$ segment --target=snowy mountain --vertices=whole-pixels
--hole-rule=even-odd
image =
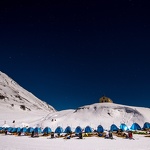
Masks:
[[[10,118],[14,119],[19,117],[21,115],[18,114],[22,114],[21,117],[21,118],[25,118],[26,115],[27,117],[27,114],[33,116],[33,114],[35,114],[42,115],[40,114],[46,115],[46,114],[55,112],[55,109],[51,106],[34,96],[34,95],[23,88],[12,79],[5,74],[1,72],[0,73],[0,112],[5,112],[5,114],[10,114],[8,115],[2,115],[0,119],[4,120],[5,118],[7,121],[7,117]],[[16,117],[17,115],[18,117]]]
[[[1,72],[0,73],[0,97],[1,105],[7,105],[7,108],[20,110],[23,111],[29,111],[40,110],[49,112],[53,112],[56,110],[51,106],[47,104],[48,103],[42,101],[36,97],[34,95],[23,88],[13,80],[5,74]]]
[[[119,127],[121,123],[125,123],[130,127],[134,122],[138,123],[142,127],[145,122],[150,122],[150,109],[142,107],[136,107],[123,105],[112,103],[97,103],[90,105],[83,106],[76,109],[57,111],[51,106],[40,100],[32,94],[27,91],[10,78],[4,73],[0,72],[0,127],[6,122],[10,126],[14,125],[11,121],[15,120],[15,126],[23,126],[23,124],[27,124],[33,127],[39,126],[43,128],[48,126],[55,130],[57,126],[61,126],[65,128],[70,125],[73,130],[75,127],[80,126],[84,128],[88,125],[96,129],[97,125],[102,125],[105,129],[109,129],[110,126],[114,123]]]

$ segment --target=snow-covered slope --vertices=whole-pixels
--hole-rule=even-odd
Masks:
[[[11,109],[15,109],[23,111],[29,111],[40,110],[49,112],[53,112],[56,110],[51,106],[47,104],[48,103],[42,101],[36,97],[31,93],[26,90],[19,85],[13,80],[5,74],[1,72],[0,73],[0,97],[1,105],[6,105],[7,108]]]
[[[26,121],[30,118],[32,120],[36,120],[36,118],[40,118],[50,113],[56,112],[55,111],[55,109],[51,106],[49,105],[45,102],[41,100],[34,96],[34,95],[23,88],[12,79],[5,74],[0,71],[0,110],[1,114],[0,118],[0,122],[4,122],[4,120],[7,120],[18,119]]]
[[[80,126],[83,128],[89,125],[93,128],[95,128],[95,130],[98,125],[102,125],[105,129],[109,129],[112,124],[114,123],[119,127],[121,123],[126,123],[129,127],[134,123],[136,122],[137,123],[143,127],[143,125],[146,121],[149,122],[150,120],[150,110],[149,108],[135,107],[127,106],[118,104],[110,103],[98,103],[94,104],[81,107],[75,110],[66,110],[58,112],[56,112],[45,117],[46,118],[42,121],[42,125],[45,126],[49,126],[52,128],[56,128],[57,126],[61,126],[64,128],[68,126],[68,125],[72,127],[73,129],[79,125]]]

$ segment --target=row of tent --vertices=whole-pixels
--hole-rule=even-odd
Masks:
[[[131,127],[129,128],[126,124],[122,123],[120,126],[120,128],[122,131],[135,130],[149,129],[150,129],[150,123],[149,122],[145,122],[143,126],[143,128],[137,123],[133,123]],[[113,131],[118,131],[119,129],[114,123],[112,126],[111,124],[110,130]]]
[[[13,133],[17,133],[21,132],[28,133],[32,133],[34,131],[36,133],[47,133],[47,134],[52,132],[51,128],[49,127],[45,127],[42,131],[42,129],[38,127],[34,128],[31,127],[27,128],[23,127],[25,128],[19,128],[21,127],[15,128],[10,127],[6,128],[0,127],[0,131],[7,131]],[[143,128],[141,128],[139,124],[135,123],[134,122],[130,128],[127,128],[129,127],[125,124],[121,124],[119,129],[115,124],[112,124],[110,127],[110,131],[118,131],[120,128],[122,131],[133,130],[140,130],[148,128],[150,129],[150,123],[146,122],[146,124],[145,122]],[[65,128],[65,130],[60,126],[59,126],[55,129],[55,133],[69,133],[74,132],[78,134],[79,133],[80,133],[84,131],[86,133],[92,133],[93,131],[93,130],[90,126],[86,126],[85,129],[83,129],[79,126],[76,127],[74,131],[72,131],[71,127],[69,126]],[[102,132],[100,133],[104,132],[104,128],[100,125],[99,125],[96,130],[96,132]]]
[[[7,127],[0,127],[0,131],[6,131],[12,133],[20,133],[18,132],[24,133],[22,132],[27,133],[32,133],[33,131],[37,133],[41,133],[42,132],[41,128],[35,127],[37,128],[28,127],[30,128],[22,127],[24,128],[17,127],[19,128]]]
[[[19,128],[8,127],[6,128],[0,127],[0,131],[7,131],[11,133],[20,133],[18,132],[24,133],[22,132],[27,133],[32,133],[34,131],[36,133],[48,133],[46,134],[53,132],[51,128],[49,127],[45,127],[42,131],[42,129],[38,127],[34,128],[30,127],[29,128],[23,127],[24,128],[17,127]],[[55,130],[54,132],[57,133],[69,133],[73,132],[70,126],[66,127],[64,131],[63,128],[60,126],[58,126]],[[89,133],[93,132],[93,129],[89,126],[88,126],[84,129],[84,132]],[[79,126],[76,127],[74,132],[76,133],[80,133],[83,132],[83,129]],[[100,125],[98,126],[96,131],[99,132],[103,132],[104,130],[104,128]]]

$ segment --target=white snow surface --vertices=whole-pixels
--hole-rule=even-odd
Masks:
[[[1,143],[0,150],[50,150],[48,149],[57,150],[150,150],[150,141],[149,143],[150,137],[144,137],[144,135],[134,135],[135,140],[123,139],[124,138],[115,137],[114,135],[115,140],[106,139],[97,137],[87,137],[83,139],[77,139],[76,137],[68,140],[62,138],[50,139],[47,137],[32,138],[28,136],[23,136],[5,135],[0,135],[0,141]]]

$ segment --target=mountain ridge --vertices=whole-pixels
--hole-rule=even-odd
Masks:
[[[43,101],[39,99],[30,92],[29,92],[18,84],[18,83],[14,81],[14,80],[4,73],[0,71],[0,99],[1,103],[8,104],[10,104],[10,108],[13,109],[18,109],[26,111],[33,111],[38,109],[39,110],[50,112],[52,112],[56,111],[52,106]]]

